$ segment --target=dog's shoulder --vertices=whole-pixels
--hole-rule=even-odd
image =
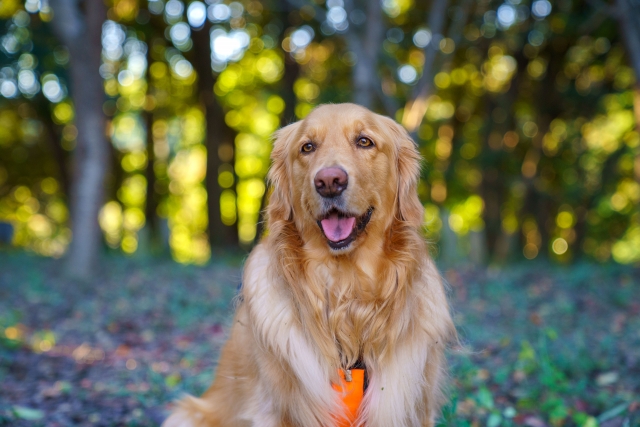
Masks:
[[[245,263],[243,273],[243,288],[247,290],[247,286],[255,285],[257,279],[266,275],[269,269],[270,257],[267,247],[264,243],[260,243],[252,250]]]
[[[283,287],[282,280],[279,279],[276,267],[274,264],[273,255],[266,244],[262,243],[254,248],[245,263],[243,275],[242,294],[243,299],[251,303],[255,303],[266,298],[270,298],[270,295],[280,293]]]
[[[277,331],[278,327],[291,326],[294,315],[293,304],[290,293],[287,289],[283,280],[279,275],[273,259],[274,255],[266,244],[258,244],[253,250],[246,262],[244,270],[242,290],[243,303],[246,304],[253,327],[265,329],[259,332],[259,336],[266,337]]]

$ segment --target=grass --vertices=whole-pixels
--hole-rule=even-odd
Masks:
[[[458,311],[458,324],[471,349],[470,354],[453,357],[454,397],[442,424],[460,426],[484,424],[489,426],[528,425],[535,427],[546,425],[610,426],[637,425],[640,421],[640,310],[639,271],[616,266],[578,265],[570,267],[558,267],[540,263],[514,267],[501,271],[486,271],[484,275],[467,276],[450,271],[446,274],[454,289],[454,305]]]
[[[167,404],[185,392],[199,394],[211,383],[218,351],[223,343],[233,309],[233,299],[240,281],[240,259],[224,259],[204,267],[184,267],[165,259],[108,258],[90,283],[70,282],[59,277],[60,262],[13,252],[0,252],[0,425],[23,426],[101,425],[106,426],[158,426],[166,414]],[[612,265],[577,264],[568,268],[532,262],[499,269],[456,268],[443,271],[451,290],[451,299],[465,351],[452,351],[450,361],[452,368],[451,402],[443,411],[441,426],[550,426],[623,427],[640,426],[640,270]]]

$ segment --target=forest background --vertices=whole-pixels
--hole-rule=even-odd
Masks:
[[[459,0],[310,1],[183,2],[179,0],[41,1],[2,0],[0,14],[0,220],[14,226],[13,244],[56,258],[68,253],[70,271],[81,276],[92,270],[98,254],[106,248],[126,253],[168,251],[181,263],[205,263],[217,249],[250,248],[262,231],[259,225],[268,190],[264,180],[269,164],[270,137],[277,128],[306,116],[318,103],[354,101],[396,119],[412,133],[426,161],[419,191],[426,208],[427,236],[441,246],[437,253],[445,259],[486,263],[546,257],[562,262],[583,258],[629,264],[640,262],[640,119],[640,7],[631,0],[619,0],[614,4],[592,1],[510,0],[506,2]]]

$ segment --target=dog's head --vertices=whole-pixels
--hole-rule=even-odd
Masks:
[[[288,126],[277,132],[272,155],[273,164],[269,176],[273,189],[268,208],[270,226],[276,221],[293,221],[306,242],[315,242],[336,255],[352,251],[372,236],[382,237],[395,221],[403,221],[417,228],[422,224],[423,210],[416,190],[420,166],[420,157],[415,145],[405,130],[394,121],[353,104],[336,104],[319,106],[303,120]]]

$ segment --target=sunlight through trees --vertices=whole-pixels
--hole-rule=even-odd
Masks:
[[[640,263],[640,32],[631,23],[640,21],[640,8],[630,0],[577,2],[538,0],[481,1],[457,0],[317,0],[259,1],[105,0],[93,10],[79,8],[76,0],[13,0],[0,3],[0,221],[14,226],[13,243],[47,256],[69,255],[80,276],[100,250],[117,250],[128,254],[169,251],[180,262],[202,264],[221,251],[251,246],[264,231],[259,222],[269,191],[264,181],[269,165],[272,133],[281,126],[306,116],[319,103],[356,101],[401,122],[415,138],[426,161],[419,190],[426,209],[426,236],[441,246],[439,254],[446,259],[480,262],[548,257],[565,263],[583,255],[603,262]]]

